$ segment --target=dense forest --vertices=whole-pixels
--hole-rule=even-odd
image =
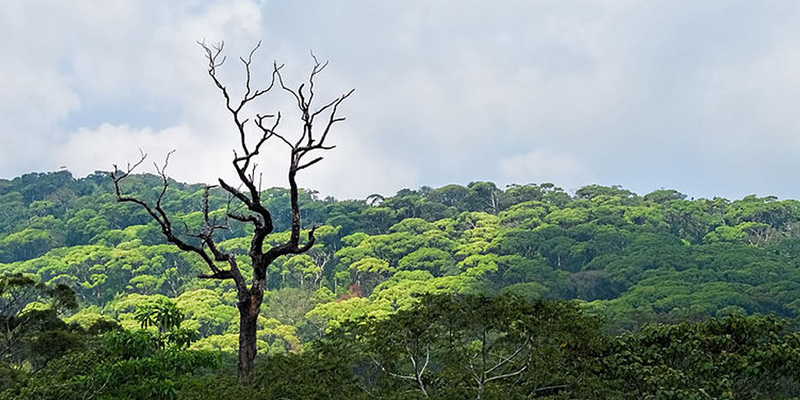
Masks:
[[[205,270],[201,259],[166,243],[159,228],[143,209],[116,202],[111,178],[103,171],[80,179],[64,171],[28,174],[0,184],[0,398],[118,399],[349,398],[665,398],[790,398],[800,395],[800,334],[796,334],[800,305],[800,201],[751,196],[740,199],[692,199],[673,189],[639,195],[620,187],[586,186],[571,194],[550,183],[498,187],[490,182],[402,190],[392,197],[372,195],[363,200],[335,200],[308,190],[299,192],[304,225],[317,227],[315,246],[305,254],[279,259],[270,266],[267,292],[259,319],[259,368],[250,386],[237,383],[235,371],[238,325],[235,286],[229,281],[197,279]],[[163,204],[185,234],[204,224],[204,186],[170,181]],[[225,218],[231,201],[222,189],[208,191],[209,214],[230,227],[214,233],[221,248],[234,253],[246,274],[251,227]],[[291,222],[289,190],[274,187],[263,192],[263,204],[271,211],[276,228],[268,243],[284,242]],[[155,200],[163,186],[159,175],[131,175],[125,188],[145,199]]]

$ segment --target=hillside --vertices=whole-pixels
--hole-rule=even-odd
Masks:
[[[796,257],[800,247],[800,201],[770,198],[716,199],[687,200],[681,193],[665,189],[641,196],[619,187],[586,186],[572,195],[551,184],[515,185],[503,190],[486,181],[466,186],[450,185],[439,188],[404,189],[388,199],[375,195],[363,201],[339,201],[303,191],[301,198],[305,226],[319,225],[319,242],[309,254],[277,261],[270,272],[266,317],[293,332],[282,345],[288,350],[318,335],[328,323],[356,314],[389,312],[403,306],[416,294],[432,292],[516,293],[529,298],[578,299],[588,302],[585,307],[605,317],[613,331],[631,329],[651,321],[672,321],[733,314],[773,314],[794,320],[800,311],[800,267]],[[67,171],[24,176],[0,183],[0,273],[25,273],[47,284],[64,283],[77,291],[82,309],[73,319],[98,312],[126,323],[135,304],[160,295],[175,298],[204,336],[224,334],[235,323],[231,285],[194,278],[203,271],[198,259],[166,244],[144,210],[114,202],[111,183],[103,172],[75,180]],[[171,183],[164,207],[183,221],[188,232],[201,223],[202,186]],[[280,233],[289,225],[288,195],[284,189],[269,189],[264,196]],[[224,248],[245,253],[248,241],[244,226],[233,221],[220,239]],[[129,190],[154,197],[160,185],[158,177],[143,174],[130,182]],[[209,201],[221,220],[228,200],[214,190]]]
[[[268,291],[259,321],[258,347],[272,359],[266,368],[297,368],[331,377],[352,376],[338,369],[358,362],[333,348],[367,345],[344,353],[371,355],[366,364],[374,366],[405,337],[403,332],[430,333],[428,347],[447,335],[474,333],[471,322],[495,326],[501,338],[523,321],[546,330],[522,333],[558,337],[560,361],[541,361],[554,372],[546,379],[558,383],[576,379],[569,395],[577,397],[587,384],[584,367],[600,387],[625,389],[631,379],[642,384],[639,394],[679,385],[695,385],[701,391],[730,365],[742,365],[719,393],[795,393],[784,382],[770,388],[734,389],[755,358],[759,366],[764,345],[772,363],[793,372],[800,336],[782,336],[783,321],[744,316],[771,314],[795,326],[800,310],[800,201],[771,198],[691,199],[674,190],[661,190],[641,196],[619,187],[586,186],[572,195],[549,183],[511,186],[503,190],[488,181],[437,188],[403,189],[391,198],[374,195],[362,200],[321,199],[312,191],[300,192],[304,225],[317,225],[317,244],[306,254],[277,260],[269,269]],[[148,390],[176,385],[175,377],[217,364],[214,354],[232,354],[237,350],[238,315],[235,289],[230,281],[197,279],[205,267],[197,258],[165,243],[157,227],[143,210],[115,202],[110,178],[101,172],[79,179],[64,171],[0,180],[0,313],[10,328],[0,351],[10,381],[0,381],[8,396],[68,382],[82,388],[128,375],[105,376],[107,369],[146,368],[144,383],[119,383],[124,390]],[[163,207],[183,223],[175,229],[190,235],[202,224],[203,186],[170,182]],[[265,205],[272,211],[277,233],[268,238],[269,243],[280,243],[290,222],[288,191],[275,188],[264,191]],[[229,229],[217,232],[221,249],[236,253],[245,274],[248,270],[249,230],[229,220]],[[709,357],[647,372],[625,369],[664,351],[661,345],[687,357]],[[126,189],[153,200],[161,188],[160,177],[138,174],[128,180]],[[210,190],[211,216],[224,223],[228,200],[220,190]],[[361,366],[355,376],[336,383],[337,390],[353,390],[373,378]],[[736,349],[746,361],[718,364],[716,349]],[[439,382],[445,388],[458,359],[442,358]],[[547,356],[552,349],[543,341],[523,354]],[[374,390],[406,390],[388,380],[374,382]],[[281,387],[309,387],[313,396],[319,395],[317,383],[302,381]],[[639,329],[652,322],[684,323],[673,327]],[[408,346],[387,361],[392,364],[407,357]],[[106,365],[92,357],[116,361],[92,373],[91,365]],[[720,340],[735,340],[734,347],[719,347]],[[89,368],[85,376],[73,370],[77,364]],[[94,353],[85,343],[102,339]],[[574,301],[567,303],[536,303],[542,299]],[[615,376],[591,375],[612,368]],[[13,378],[25,370],[33,379]],[[183,381],[181,390],[200,390]],[[169,355],[172,347],[192,349]],[[175,398],[177,391],[152,397]],[[648,361],[658,366],[668,361],[658,358]]]

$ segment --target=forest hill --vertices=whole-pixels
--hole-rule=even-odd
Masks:
[[[337,376],[342,388],[369,390],[387,397],[394,389],[433,397],[464,393],[488,397],[514,380],[489,378],[518,371],[515,387],[528,395],[580,398],[576,388],[595,380],[630,388],[646,393],[656,387],[682,388],[686,381],[711,385],[711,374],[730,377],[716,386],[687,386],[750,398],[796,395],[797,378],[775,366],[795,365],[796,338],[791,333],[798,315],[798,201],[772,198],[689,200],[679,192],[665,189],[641,196],[618,187],[588,186],[571,195],[551,184],[513,185],[503,190],[486,181],[469,184],[401,191],[391,197],[371,196],[364,201],[320,199],[311,191],[299,192],[304,225],[319,225],[316,245],[304,255],[279,259],[270,267],[267,292],[259,323],[258,346],[271,359],[263,368],[315,368]],[[46,357],[35,352],[33,337],[18,338],[25,346],[0,351],[13,379],[0,385],[35,385],[60,379],[109,379],[75,367],[75,376],[63,373],[68,358],[104,357],[127,368],[182,356],[199,366],[228,365],[203,351],[233,351],[236,345],[236,312],[230,282],[200,281],[194,277],[203,272],[199,261],[165,244],[158,229],[143,211],[115,202],[110,178],[101,172],[78,180],[64,170],[0,181],[0,274],[20,274],[40,286],[25,307],[29,310],[54,310],[27,320],[53,328],[51,337],[74,338]],[[445,303],[496,295],[520,307],[566,307],[565,315],[579,315],[588,337],[561,341],[569,326],[546,328],[555,335],[544,343],[508,344],[520,359],[503,365],[477,380],[450,370],[476,354],[430,342],[429,364],[419,380],[405,358],[392,365],[370,353],[370,346],[389,346],[368,333],[384,330],[393,318],[443,318],[429,307],[449,309]],[[115,347],[122,335],[138,335],[142,316],[159,304],[170,304],[181,313],[180,328],[197,332],[188,349],[168,343],[137,353]],[[187,223],[177,228],[191,230],[201,222],[202,186],[172,182],[163,207]],[[279,243],[291,223],[286,189],[268,189],[262,196],[273,215],[277,233],[271,243]],[[227,251],[245,255],[249,231],[233,223],[216,238]],[[161,377],[141,378],[171,380],[175,395],[200,386],[183,375],[194,369],[170,363]],[[131,188],[146,198],[155,198],[160,187],[160,176],[130,175]],[[364,339],[352,353],[367,358],[327,364],[353,333]],[[531,377],[548,362],[554,367],[579,364],[590,370],[569,370],[551,379]],[[53,290],[65,287],[75,291],[76,308],[55,307]],[[228,199],[220,190],[209,191],[211,213],[223,218]],[[650,322],[699,321],[719,317],[705,322],[640,328]],[[448,300],[419,301],[435,294],[457,296]],[[22,310],[6,311],[3,318],[20,320]],[[496,333],[497,337],[534,337],[520,332]],[[146,332],[166,334],[171,330],[149,325]],[[566,299],[574,303],[536,303],[541,299]],[[553,356],[532,364],[531,354]],[[769,317],[743,317],[769,313],[788,322]],[[263,385],[242,390],[278,390]],[[294,388],[304,387],[299,377],[282,377],[296,380]],[[102,341],[103,345],[78,345],[84,341]],[[111,353],[96,354],[85,350],[92,347]],[[605,376],[613,364],[619,376]],[[386,386],[363,387],[366,381]],[[602,364],[584,364],[590,358]]]

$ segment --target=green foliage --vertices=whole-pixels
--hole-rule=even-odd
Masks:
[[[626,398],[683,399],[721,398],[728,399],[756,399],[795,398],[800,395],[800,352],[800,334],[785,334],[785,323],[772,317],[745,317],[731,316],[698,323],[685,322],[675,325],[652,325],[635,334],[626,334],[613,339],[595,368]]]
[[[505,304],[511,308],[552,299],[577,299],[589,313],[604,320],[603,332],[636,334],[645,324],[703,320],[714,317],[772,314],[797,328],[800,307],[800,201],[751,196],[740,199],[690,199],[675,190],[661,190],[641,196],[619,187],[587,186],[571,195],[550,183],[515,185],[502,189],[488,181],[437,188],[404,189],[393,196],[374,195],[364,200],[319,199],[314,191],[300,191],[300,205],[305,223],[319,225],[316,245],[305,255],[281,258],[272,264],[258,332],[259,351],[280,367],[326,371],[316,340],[356,318],[376,325],[421,312],[428,295],[497,295],[517,301]],[[62,359],[86,353],[89,339],[110,329],[123,344],[99,346],[119,358],[159,357],[182,348],[235,352],[238,327],[235,290],[231,282],[196,279],[205,271],[202,261],[165,243],[159,229],[143,211],[116,203],[108,175],[99,172],[79,180],[64,172],[27,175],[0,183],[0,321],[7,324],[0,364],[0,383],[6,387],[39,377]],[[621,387],[599,383],[603,379],[620,384],[630,377],[578,376],[578,365],[589,369],[579,348],[542,347],[541,365],[555,365],[566,371],[556,380],[551,370],[505,393],[528,390],[526,397],[580,398],[597,386],[602,399],[621,395]],[[163,204],[168,213],[185,223],[175,229],[190,231],[199,224],[203,186],[171,182]],[[474,381],[459,381],[458,372],[440,366],[458,362],[455,353],[439,352],[441,362],[431,383],[439,395],[462,398],[476,394]],[[220,248],[235,253],[244,274],[252,273],[247,254],[250,230],[232,220],[229,229],[216,232]],[[290,222],[288,190],[273,187],[262,193],[278,230],[264,246],[276,245]],[[163,382],[165,391],[151,396],[183,396],[182,387],[210,387],[179,373],[180,378],[148,376],[152,384]],[[128,190],[145,199],[155,199],[161,187],[160,177],[150,175],[130,176]],[[313,391],[284,392],[264,386],[235,389],[261,396],[314,396]],[[221,190],[210,190],[211,213],[223,220],[228,202]],[[603,351],[623,348],[611,339],[586,353],[609,355]],[[665,387],[688,384],[675,374],[670,378],[649,378]],[[725,390],[762,396],[762,392],[747,392],[734,385],[717,391],[718,398],[730,397]],[[460,346],[469,359],[482,347],[471,342]],[[509,388],[486,385],[483,397],[489,398]],[[667,351],[644,344],[631,344],[636,351]],[[689,387],[671,398],[702,396]],[[419,328],[438,329],[436,323],[424,319]],[[214,373],[210,381],[227,382],[227,375]],[[792,387],[794,377],[783,374],[784,387]],[[787,389],[764,389],[763,393],[794,393]],[[647,372],[656,377],[665,367],[660,364]],[[700,371],[680,371],[702,381]],[[340,372],[340,384],[353,377]],[[775,336],[789,341],[790,336],[777,331]],[[370,377],[381,375],[372,364]],[[394,385],[405,390],[420,391],[406,385]],[[478,322],[489,314],[468,317]],[[114,353],[126,345],[133,351]],[[87,369],[81,379],[95,375]],[[389,390],[385,396],[403,397]],[[409,329],[418,323],[407,319]]]
[[[67,325],[59,317],[59,313],[77,307],[74,293],[68,287],[61,285],[47,286],[21,274],[0,275],[0,351],[0,364],[16,369],[27,371],[37,371],[51,361],[71,351],[82,347],[84,332],[80,327]]]
[[[204,370],[212,369],[219,365],[219,356],[214,353],[182,350],[177,351],[173,350],[149,353],[135,347],[125,352],[116,352],[102,344],[81,353],[76,353],[58,360],[36,375],[28,379],[25,384],[0,392],[0,399],[46,399],[61,400],[84,399],[88,396],[100,399],[145,399],[174,400],[178,398],[184,380],[194,374],[202,374]]]
[[[181,324],[184,318],[184,313],[180,310],[174,302],[160,298],[155,299],[157,300],[141,305],[139,305],[134,313],[134,319],[139,322],[141,330],[145,330],[154,326],[157,330],[151,341],[157,344],[159,348],[170,347],[178,347],[176,348],[188,347],[196,338],[197,332],[192,329],[182,329]]]
[[[738,307],[748,313],[771,312],[793,319],[800,310],[796,252],[787,252],[797,233],[800,216],[798,201],[750,196],[740,200],[706,199],[690,200],[675,190],[662,190],[641,196],[619,187],[587,186],[571,196],[552,184],[511,185],[504,190],[487,181],[402,191],[391,197],[374,196],[366,201],[319,200],[313,191],[302,191],[300,201],[303,214],[310,224],[319,224],[317,245],[306,255],[277,260],[269,271],[269,289],[316,290],[325,287],[337,297],[372,297],[373,291],[400,272],[425,270],[435,277],[461,277],[451,282],[472,282],[476,289],[494,292],[522,290],[525,296],[596,301],[594,308],[605,315],[616,329],[629,329],[645,321],[672,320],[685,316],[715,315],[728,307]],[[191,327],[203,336],[227,334],[236,312],[232,299],[230,282],[203,282],[193,277],[204,272],[201,261],[166,244],[146,214],[115,203],[108,178],[100,172],[79,180],[63,172],[50,174],[32,174],[0,183],[0,262],[0,271],[28,273],[45,283],[68,285],[76,291],[80,303],[114,309],[114,303],[131,293],[177,297],[199,290],[206,290],[196,301],[185,297]],[[166,210],[185,222],[188,230],[199,223],[197,207],[202,200],[202,186],[171,182],[164,204]],[[242,271],[251,271],[247,259],[248,232],[242,224],[232,223],[229,230],[219,232],[220,247],[240,254]],[[289,225],[288,192],[284,189],[268,189],[264,194],[279,230]],[[156,196],[161,185],[158,176],[143,175],[130,178],[130,189],[145,198]],[[224,193],[213,189],[208,197],[213,214],[223,217],[227,203]],[[395,287],[390,297],[406,304],[398,295],[420,292],[418,282]],[[744,253],[755,247],[766,251],[746,258],[725,258],[725,254]],[[201,304],[216,296],[221,300],[210,310]],[[723,294],[723,287],[738,291],[738,298]],[[294,317],[292,324],[301,328],[308,322]],[[693,295],[711,290],[712,296]]]
[[[347,346],[356,346],[350,351],[361,355],[354,362],[359,365],[358,370],[367,371],[364,381],[373,383],[370,392],[390,399],[402,392],[413,398],[499,398],[503,396],[523,396],[534,388],[557,384],[564,369],[569,365],[567,349],[588,345],[598,334],[596,321],[582,315],[574,304],[554,302],[528,302],[520,297],[507,295],[496,297],[439,295],[426,297],[418,304],[384,319],[368,317],[355,319],[330,335],[329,339]]]

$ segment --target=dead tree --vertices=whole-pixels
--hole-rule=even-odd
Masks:
[[[354,92],[352,90],[319,106],[315,103],[315,80],[328,64],[321,63],[312,55],[314,64],[308,79],[296,89],[286,85],[281,74],[282,65],[273,64],[269,86],[254,90],[251,85],[252,59],[260,43],[244,58],[240,58],[245,70],[244,92],[241,98],[233,99],[230,90],[218,79],[217,72],[224,63],[223,44],[209,46],[200,42],[208,62],[208,75],[224,97],[225,105],[233,120],[240,147],[234,151],[232,163],[239,181],[235,185],[219,179],[219,186],[228,193],[233,203],[238,203],[239,210],[229,205],[227,215],[229,219],[253,225],[254,229],[248,255],[254,271],[250,280],[240,271],[234,254],[222,251],[215,241],[214,232],[228,228],[209,217],[208,192],[210,187],[206,187],[203,208],[206,222],[200,231],[183,238],[173,227],[175,222],[164,210],[162,202],[168,187],[167,168],[169,161],[169,154],[162,166],[155,167],[162,180],[161,190],[155,202],[150,203],[123,191],[120,184],[145,160],[146,154],[122,171],[115,165],[112,175],[117,201],[135,204],[144,208],[159,226],[166,240],[183,251],[194,253],[202,259],[209,269],[209,273],[198,277],[205,279],[234,280],[237,291],[240,318],[238,372],[240,380],[247,380],[252,372],[257,351],[256,340],[257,321],[265,291],[268,266],[279,257],[300,254],[310,250],[315,242],[314,227],[309,228],[306,241],[301,243],[301,216],[298,200],[297,174],[321,161],[319,153],[335,148],[326,142],[333,126],[346,118],[338,116],[339,106]],[[265,248],[265,239],[274,229],[271,213],[263,204],[255,159],[267,145],[273,143],[285,145],[290,152],[288,175],[292,219],[290,237],[284,244]],[[290,135],[281,129],[281,112],[245,117],[243,109],[254,101],[271,92],[287,93],[296,103],[302,125],[301,131]]]

